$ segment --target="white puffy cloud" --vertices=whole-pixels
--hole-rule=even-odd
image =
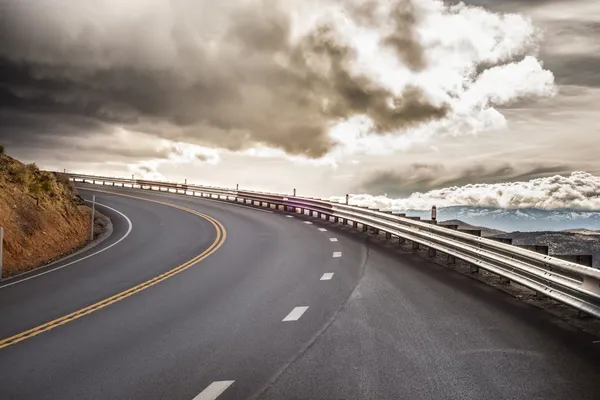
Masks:
[[[351,195],[350,204],[372,207],[382,209],[428,209],[435,205],[439,207],[453,206],[457,205],[506,208],[536,208],[545,209],[568,208],[590,210],[600,209],[600,177],[585,172],[577,171],[568,176],[559,175],[522,182],[518,182],[491,184],[473,184],[445,188],[424,193],[415,193],[406,198],[392,199],[386,196],[373,196],[366,194]],[[330,197],[335,201],[344,201],[344,197]]]
[[[431,143],[436,137],[473,135],[483,131],[506,129],[507,122],[502,110],[498,108],[526,98],[542,98],[554,96],[557,92],[552,72],[545,69],[537,57],[541,34],[534,26],[529,16],[511,13],[496,13],[480,7],[467,6],[463,4],[449,6],[438,0],[414,0],[420,18],[417,24],[417,31],[428,66],[420,71],[410,71],[377,44],[383,31],[354,26],[344,19],[344,29],[349,41],[356,44],[359,56],[356,66],[398,93],[410,83],[423,88],[433,101],[449,104],[450,111],[445,118],[428,122],[412,128],[374,135],[372,122],[367,117],[357,117],[335,124],[328,133],[338,145],[325,157],[334,165],[356,155],[384,155],[406,151],[417,145]]]

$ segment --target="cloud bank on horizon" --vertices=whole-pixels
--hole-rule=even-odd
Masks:
[[[194,162],[218,162],[218,152],[253,152],[311,159],[344,160],[356,154],[390,154],[441,135],[460,136],[505,126],[506,120],[498,107],[526,99],[553,96],[556,92],[553,75],[537,58],[540,36],[529,18],[519,14],[503,14],[462,4],[449,5],[439,0],[347,1],[265,1],[151,0],[76,2],[69,0],[1,1],[3,33],[0,43],[0,137],[10,147],[37,146],[37,151],[88,147],[90,140],[105,143],[95,148],[96,156],[104,158],[114,155],[113,137],[128,138],[132,154],[139,137],[156,139],[153,158],[137,157],[140,172],[156,173],[157,160],[179,160],[179,153],[193,153]]]
[[[356,194],[350,196],[350,204],[371,207],[381,209],[406,210],[411,209],[419,210],[430,209],[433,205],[437,207],[460,206],[490,207],[501,208],[527,208],[550,209],[568,208],[583,210],[600,210],[600,177],[581,171],[576,171],[567,176],[558,175],[519,182],[512,182],[488,184],[470,184],[462,186],[454,186],[421,193],[417,192],[405,198],[392,199],[384,195],[376,196],[365,194]],[[345,201],[345,197],[335,196],[330,200],[341,202]]]

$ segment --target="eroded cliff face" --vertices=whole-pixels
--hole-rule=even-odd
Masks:
[[[4,227],[3,278],[36,268],[67,254],[84,245],[89,238],[91,211],[77,195],[74,186],[63,177],[39,170],[35,164],[26,165],[4,154],[0,154],[0,226]]]

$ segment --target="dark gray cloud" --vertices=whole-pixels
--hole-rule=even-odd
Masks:
[[[415,5],[412,0],[396,0],[391,10],[387,12],[387,18],[381,18],[380,15],[388,4],[375,0],[363,0],[354,3],[350,2],[348,5],[349,12],[353,19],[360,24],[374,28],[378,28],[382,24],[382,20],[386,20],[391,24],[392,28],[391,32],[384,34],[381,43],[392,50],[407,67],[414,71],[421,71],[427,66],[425,54],[425,50],[417,34],[417,29],[421,18],[419,9]]]
[[[288,153],[319,157],[330,151],[334,145],[325,132],[331,123],[364,113],[372,118],[377,132],[401,129],[444,117],[449,110],[446,105],[433,104],[418,87],[409,87],[399,96],[365,76],[352,71],[351,63],[357,58],[353,48],[344,42],[333,27],[323,24],[299,38],[292,37],[290,16],[274,3],[265,1],[244,5],[231,1],[215,4],[188,0],[155,2],[163,7],[140,7],[140,15],[131,15],[125,24],[97,5],[74,4],[70,0],[30,2],[6,1],[2,7],[2,34],[0,38],[0,141],[23,146],[35,140],[50,144],[65,137],[107,131],[117,126],[153,133],[160,137],[237,150],[261,144],[282,149]],[[381,18],[393,21],[395,29],[386,39],[402,63],[415,70],[426,67],[421,46],[413,31],[418,18],[408,0],[397,0],[391,13]],[[66,15],[59,15],[63,6]]]
[[[357,193],[368,193],[374,195],[386,194],[390,196],[404,197],[416,192],[426,192],[437,189],[472,184],[492,184],[508,182],[526,181],[537,178],[551,176],[558,174],[569,174],[573,169],[567,165],[553,164],[502,164],[498,165],[488,164],[477,164],[466,166],[448,168],[441,164],[432,164],[416,163],[411,165],[375,172],[363,179],[353,190]]]

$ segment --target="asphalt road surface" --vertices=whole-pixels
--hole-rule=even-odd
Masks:
[[[409,253],[400,254],[373,243],[357,231],[298,215],[288,215],[186,196],[86,185],[80,193],[87,199],[95,193],[99,209],[113,220],[114,233],[99,245],[68,260],[0,284],[0,399],[285,399],[600,399],[600,342],[500,292]]]

